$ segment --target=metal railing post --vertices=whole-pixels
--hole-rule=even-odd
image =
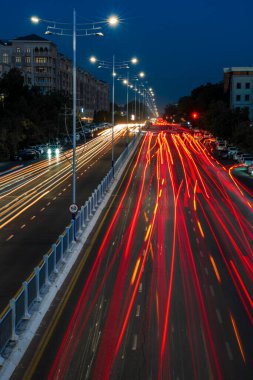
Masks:
[[[16,301],[14,298],[10,300],[10,306],[12,314],[11,329],[12,329],[11,336],[10,340],[13,341],[17,341],[18,339],[18,335],[16,333]]]
[[[53,262],[53,270],[55,274],[58,274],[57,263],[56,258],[57,260],[56,255],[56,245],[55,242],[52,246]]]
[[[49,280],[48,262],[48,256],[47,254],[43,256],[45,263],[45,284],[46,286],[50,286],[51,284]]]
[[[70,244],[69,243],[69,238],[70,232],[69,234],[70,227],[68,226],[66,227],[67,241],[67,251],[69,251]]]
[[[36,302],[41,302],[42,299],[40,295],[40,290],[39,279],[39,275],[40,271],[39,267],[37,267],[34,269],[35,273],[36,287]]]
[[[71,244],[74,240],[75,242],[75,234],[76,236],[75,230],[76,224],[74,220],[72,218],[71,222],[72,228],[72,239]]]
[[[27,320],[30,319],[31,316],[28,309],[29,309],[28,304],[28,285],[26,281],[21,285],[23,285],[24,297],[24,315],[23,319]]]
[[[60,240],[60,249],[61,247],[60,258],[61,262],[64,263],[66,262],[64,258],[64,247],[63,242],[64,236],[62,235],[61,234],[59,238]]]

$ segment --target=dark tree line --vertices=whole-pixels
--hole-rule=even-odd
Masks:
[[[215,84],[207,83],[196,88],[192,91],[190,96],[181,97],[176,105],[172,104],[168,104],[166,107],[164,116],[168,119],[173,119],[177,122],[191,121],[193,125],[211,131],[214,135],[223,137],[246,148],[253,150],[253,127],[251,127],[248,118],[248,113],[246,109],[236,110],[230,110],[228,95],[224,94],[223,81]],[[193,112],[197,112],[198,116],[194,121],[192,116]]]
[[[30,89],[24,85],[24,79],[18,69],[11,69],[0,81],[0,160],[7,159],[13,155],[17,150],[32,144],[41,144],[46,143],[51,139],[55,138],[59,133],[59,128],[63,128],[59,124],[59,115],[63,107],[69,101],[64,96],[58,93],[50,93],[46,95],[42,95],[36,87]]]

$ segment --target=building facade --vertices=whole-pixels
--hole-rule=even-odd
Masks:
[[[253,67],[233,67],[229,68],[224,68],[224,91],[229,94],[230,100],[230,107],[233,109],[247,109],[249,118],[252,122],[253,118]]]
[[[45,94],[49,92],[58,91],[71,96],[73,95],[72,61],[57,50],[57,46],[52,42],[39,36],[33,34],[26,36],[17,38],[10,41],[6,41],[0,40],[0,76],[7,72],[12,68],[18,68],[23,74],[25,83],[29,86],[35,86],[39,88],[41,93]],[[95,111],[103,110],[104,111],[109,111],[109,86],[104,82],[99,80],[81,68],[77,67],[77,107],[84,117],[92,118]]]

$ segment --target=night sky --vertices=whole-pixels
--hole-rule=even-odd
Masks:
[[[145,71],[149,87],[153,87],[156,94],[158,108],[162,112],[165,105],[170,102],[176,102],[179,97],[190,94],[191,90],[199,85],[209,82],[215,83],[223,79],[223,68],[234,66],[251,66],[253,62],[253,33],[252,26],[253,4],[252,0],[190,0],[172,1],[160,0],[152,1],[136,0],[78,1],[72,2],[65,0],[37,2],[28,0],[24,2],[14,0],[10,2],[6,1],[1,3],[0,32],[0,39],[7,39],[33,33],[43,36],[46,25],[32,25],[29,20],[29,16],[36,15],[44,19],[67,22],[72,20],[72,11],[75,6],[77,13],[77,22],[84,22],[90,20],[101,20],[113,14],[117,14],[122,20],[121,24],[113,30],[108,28],[104,29],[105,38],[84,37],[77,40],[77,60],[79,65],[104,80],[110,81],[110,71],[100,71],[92,67],[88,60],[91,55],[95,55],[101,59],[111,59],[114,53],[119,60],[126,60],[136,55],[140,61],[138,66],[131,71],[133,75],[142,70]],[[60,51],[71,58],[72,54],[72,46],[71,37],[44,36],[54,41],[58,46]],[[116,102],[125,102],[122,85],[117,81]]]

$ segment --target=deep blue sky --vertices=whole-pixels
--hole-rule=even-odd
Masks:
[[[93,54],[102,59],[111,58],[114,53],[121,61],[137,55],[140,61],[138,69],[146,72],[149,85],[153,87],[156,93],[158,108],[162,111],[167,102],[176,102],[179,97],[190,94],[191,90],[201,84],[208,82],[214,83],[223,79],[223,67],[240,66],[251,66],[253,62],[253,33],[252,28],[253,0],[182,0],[178,1],[160,0],[153,1],[135,0],[114,0],[80,1],[54,0],[39,2],[27,0],[21,1],[14,0],[10,2],[6,1],[1,4],[0,29],[0,38],[11,38],[32,33],[36,33],[43,36],[44,25],[31,25],[29,19],[30,15],[37,15],[42,18],[63,21],[72,21],[72,7],[76,8],[79,23],[86,20],[101,20],[114,13],[120,16],[122,23],[115,30],[105,29],[105,38],[97,39],[91,37],[78,39],[77,48],[78,64],[102,79],[109,81],[110,77],[109,71],[101,72],[91,66],[88,61],[88,57]],[[70,57],[72,53],[71,38],[51,37],[59,45],[59,50]],[[123,102],[122,86],[117,81],[116,101]]]

